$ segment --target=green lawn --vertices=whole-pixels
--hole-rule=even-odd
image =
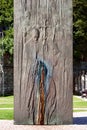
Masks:
[[[6,119],[11,120],[13,119],[13,106],[14,108],[13,101],[13,96],[8,96],[4,97],[0,97],[0,119],[4,119],[2,120]]]
[[[5,120],[3,119],[13,120],[13,112],[14,114],[13,107],[14,107],[13,103],[14,105],[13,100],[13,96],[8,96],[6,97],[0,97],[0,119],[1,119]],[[87,108],[87,101],[83,101],[83,99],[81,99],[75,96],[73,96],[73,110],[74,108],[73,112],[83,112],[87,111],[87,110],[82,109],[84,108]],[[82,108],[80,110],[78,109],[75,110],[75,108]]]
[[[75,112],[83,112],[87,111],[87,110],[83,109],[86,108],[87,108],[87,101],[83,101],[85,100],[79,98],[75,96],[73,96],[73,109],[77,108],[81,108],[81,110],[77,109],[79,110],[72,110]]]
[[[78,96],[73,96],[73,102],[77,102],[78,100],[78,102],[83,100],[77,97]]]
[[[13,120],[13,110],[0,110],[0,119],[3,120],[7,120],[5,119],[9,120]]]
[[[6,97],[0,97],[0,108],[13,108],[14,107],[13,104],[13,96],[8,96]]]
[[[0,108],[13,108],[13,104],[7,104],[9,103],[5,104],[0,104]]]
[[[87,101],[83,101],[85,102],[82,101],[80,102],[74,102],[73,105],[74,108],[87,108]]]
[[[9,103],[13,104],[13,96],[7,96],[5,97],[0,97],[0,104],[3,103],[7,103],[5,104]]]

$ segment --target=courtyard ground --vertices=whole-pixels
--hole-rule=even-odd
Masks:
[[[87,125],[63,125],[49,126],[37,126],[25,125],[27,126],[21,125],[14,125],[12,120],[0,120],[0,130],[87,130]]]

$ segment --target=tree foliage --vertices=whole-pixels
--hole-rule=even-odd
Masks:
[[[2,30],[9,29],[9,27],[13,26],[13,0],[0,0],[0,28],[4,29]]]
[[[83,60],[87,60],[86,56],[87,58],[87,0],[73,0],[73,32],[74,48],[74,59],[79,61]]]
[[[3,32],[3,39],[0,38],[0,43],[1,45],[3,41],[3,45],[4,51],[3,50],[5,56],[7,53],[9,55],[9,59],[8,60],[12,59],[13,53],[13,0],[0,0],[0,32]]]

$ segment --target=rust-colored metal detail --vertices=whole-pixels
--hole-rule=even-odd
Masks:
[[[40,91],[39,89],[40,93],[40,97],[39,106],[38,121],[39,126],[40,125],[44,125],[44,120],[45,106],[45,99],[44,86],[44,80],[45,76],[44,67],[42,67],[41,73],[40,86]]]

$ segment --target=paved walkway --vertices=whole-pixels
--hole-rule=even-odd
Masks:
[[[73,115],[73,117],[87,117],[87,112],[74,112]]]
[[[73,115],[73,122],[74,124],[83,125],[87,125],[87,112],[74,112]]]
[[[3,120],[5,121],[1,120],[0,121],[0,130],[87,130],[87,125],[63,125],[59,126],[61,125],[51,126],[38,126],[24,125],[26,126],[22,125],[15,125],[14,126],[13,121]]]
[[[80,110],[87,111],[87,108],[73,108],[73,110]]]
[[[58,125],[54,126],[56,125],[50,126],[39,126],[25,125],[14,125],[14,121],[12,120],[0,120],[0,130],[87,130],[87,112],[77,112],[79,113],[75,112],[73,115],[73,123],[75,124],[71,125]]]
[[[73,117],[73,122],[74,124],[83,125],[87,125],[87,108],[74,108],[74,110],[84,110],[84,112],[74,112],[73,115],[74,119]],[[80,96],[75,96],[78,98],[82,100],[87,102],[87,98],[83,98]],[[78,100],[77,102],[79,102]],[[86,112],[85,113],[85,111],[86,111]]]

